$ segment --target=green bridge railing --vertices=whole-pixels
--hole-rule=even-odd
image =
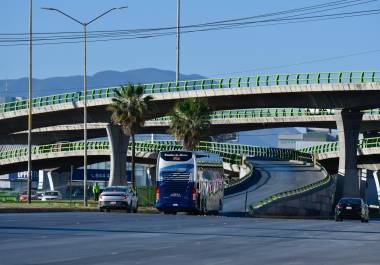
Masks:
[[[245,155],[254,157],[271,158],[286,160],[294,160],[311,161],[311,155],[298,151],[288,149],[270,148],[246,145],[222,143],[210,142],[201,142],[197,149],[207,151],[220,153],[226,163],[242,164],[241,155]],[[37,146],[33,146],[32,151],[32,155],[40,154],[76,151],[84,149],[84,144],[82,140],[77,142],[71,142],[51,144]],[[141,141],[136,143],[136,150],[142,152],[157,152],[161,150],[178,150],[182,149],[182,145],[176,141],[157,141],[153,142]],[[0,152],[0,159],[8,159],[26,156],[28,151],[27,148],[15,148],[17,149],[8,150]],[[105,141],[89,141],[87,146],[89,150],[109,150],[109,143],[106,139]]]
[[[150,94],[163,93],[195,90],[218,89],[228,88],[255,87],[287,85],[316,84],[345,83],[355,83],[376,82],[380,81],[380,71],[358,71],[356,72],[331,72],[309,73],[282,74],[268,75],[244,76],[238,77],[220,78],[193,80],[188,80],[176,82],[165,82],[144,84],[144,92]],[[78,92],[74,92],[40,97],[32,99],[32,104],[34,108],[63,103],[76,102],[83,100],[84,96],[82,91]],[[108,87],[106,88],[100,88],[89,90],[87,97],[88,99],[111,98],[115,96],[115,91],[120,87]],[[8,102],[0,105],[0,112],[5,112],[26,109],[28,106],[28,100],[19,100],[21,101]]]
[[[300,149],[298,151],[311,154],[319,154],[324,153],[335,152],[339,150],[339,147],[338,142],[330,142],[332,143],[321,144],[323,145],[318,145],[306,148]],[[375,137],[371,138],[367,138],[360,140],[358,144],[358,148],[362,149],[365,148],[369,148],[380,147],[380,137]]]
[[[248,118],[271,117],[278,117],[313,116],[318,116],[335,115],[335,109],[327,109],[305,108],[259,108],[255,109],[244,109],[215,111],[209,117],[214,120],[220,119],[233,118]],[[375,108],[377,109],[372,109],[363,111],[365,115],[380,115],[380,108]],[[170,121],[172,117],[168,116],[157,118],[151,121]]]

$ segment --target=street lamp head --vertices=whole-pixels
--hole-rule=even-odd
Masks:
[[[55,8],[45,7],[41,7],[41,9],[48,10],[57,10]]]
[[[117,9],[121,10],[119,9],[124,9],[129,7],[127,6],[123,6],[118,8]]]

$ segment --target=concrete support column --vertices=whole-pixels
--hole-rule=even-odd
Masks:
[[[148,167],[147,169],[147,173],[150,180],[150,183],[152,186],[156,186],[156,182],[157,178],[156,177],[156,166],[151,166],[153,167]]]
[[[373,175],[375,181],[376,187],[377,192],[378,204],[380,207],[380,173],[379,171],[375,171],[374,170]],[[380,212],[380,208],[379,207],[379,212]]]
[[[336,119],[339,141],[339,166],[336,196],[336,200],[344,196],[360,196],[357,162],[357,148],[359,132],[363,114],[358,110],[342,109],[344,110],[337,110],[335,115]]]
[[[127,154],[129,141],[129,137],[124,134],[120,126],[112,124],[108,124],[106,128],[110,145],[110,172],[109,185],[125,185],[127,180],[126,175],[126,170]]]
[[[360,198],[361,196],[364,200],[366,197],[367,181],[367,177],[370,172],[369,171],[369,170],[362,168],[363,169],[359,169],[359,176],[360,182],[359,181]]]
[[[55,190],[53,178],[52,173],[52,171],[48,171],[47,174],[49,183],[49,187],[51,191],[54,191]]]

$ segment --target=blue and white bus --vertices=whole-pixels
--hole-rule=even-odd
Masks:
[[[224,193],[224,181],[223,162],[219,155],[206,152],[176,151],[161,151],[158,156],[157,165],[156,206],[158,210],[167,214],[176,214],[177,212],[200,213],[204,214],[211,213],[217,213],[222,210]]]

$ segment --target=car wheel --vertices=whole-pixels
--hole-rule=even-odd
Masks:
[[[136,213],[138,213],[138,207],[136,207],[133,212]]]
[[[361,222],[364,223],[365,221],[365,219],[363,218],[361,218]]]
[[[107,207],[106,212],[111,212],[111,210],[112,209],[108,208]]]
[[[103,208],[99,208],[100,212],[104,212],[104,209]]]

